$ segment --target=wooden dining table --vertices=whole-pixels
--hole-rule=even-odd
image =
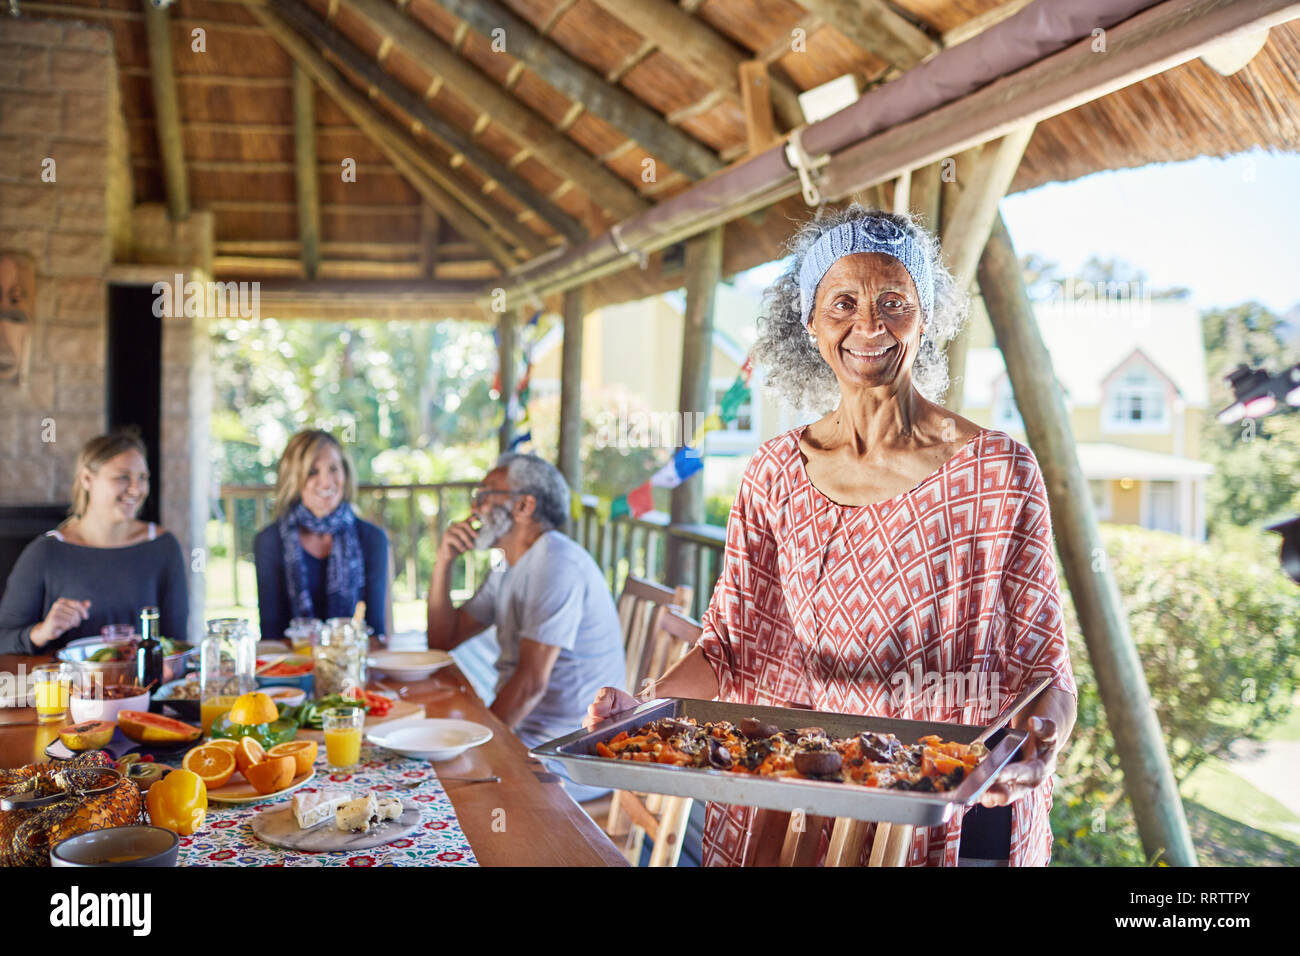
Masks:
[[[566,792],[559,777],[530,755],[526,747],[486,706],[454,663],[424,680],[400,683],[407,689],[401,699],[424,705],[426,717],[453,718],[476,722],[492,729],[492,740],[453,759],[433,763],[453,807],[462,830],[481,866],[628,866],[627,862],[605,834]],[[48,760],[43,751],[56,737],[60,723],[37,724],[35,708],[0,708],[0,769]],[[15,674],[22,668],[49,662],[51,658],[0,655],[0,674]],[[477,778],[499,776],[499,782],[464,783],[449,778]],[[385,680],[389,686],[399,687],[399,681]]]

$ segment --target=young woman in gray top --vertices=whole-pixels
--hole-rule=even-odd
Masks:
[[[158,606],[162,635],[178,640],[186,640],[189,609],[185,565],[179,543],[173,535],[135,517],[150,492],[144,444],[132,433],[120,432],[94,438],[82,448],[76,465],[69,518],[59,527],[27,545],[10,574],[0,606],[0,653],[46,654],[78,637],[97,636],[106,624],[134,624],[143,606]]]

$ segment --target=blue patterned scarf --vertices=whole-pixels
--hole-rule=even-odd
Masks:
[[[326,619],[337,617],[352,617],[365,584],[365,570],[355,514],[350,502],[343,502],[331,513],[322,518],[316,516],[301,501],[281,518],[278,525],[282,541],[287,585],[295,617]],[[300,528],[311,533],[332,535],[333,540],[326,567],[326,608],[315,608],[308,583],[304,551],[297,535]]]

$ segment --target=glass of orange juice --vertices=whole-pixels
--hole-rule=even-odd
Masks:
[[[365,711],[359,707],[340,707],[327,710],[322,715],[323,727],[326,749],[327,763],[332,770],[344,770],[353,767],[360,762],[360,757]]]
[[[62,664],[42,664],[33,668],[31,673],[34,684],[38,723],[62,722],[66,719],[70,701],[72,681],[71,669]]]
[[[205,697],[201,698],[200,711],[202,733],[205,737],[210,735],[212,726],[216,719],[231,710],[238,697],[234,695],[219,695],[221,696]]]

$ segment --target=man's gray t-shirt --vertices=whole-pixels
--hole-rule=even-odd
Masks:
[[[519,641],[525,638],[561,648],[543,698],[514,731],[526,745],[533,746],[579,729],[588,707],[601,686],[625,687],[625,662],[620,621],[606,581],[598,565],[580,545],[554,529],[543,534],[513,566],[496,568],[464,607],[478,622],[495,624],[500,653],[497,663],[497,692],[514,673],[519,659]]]

